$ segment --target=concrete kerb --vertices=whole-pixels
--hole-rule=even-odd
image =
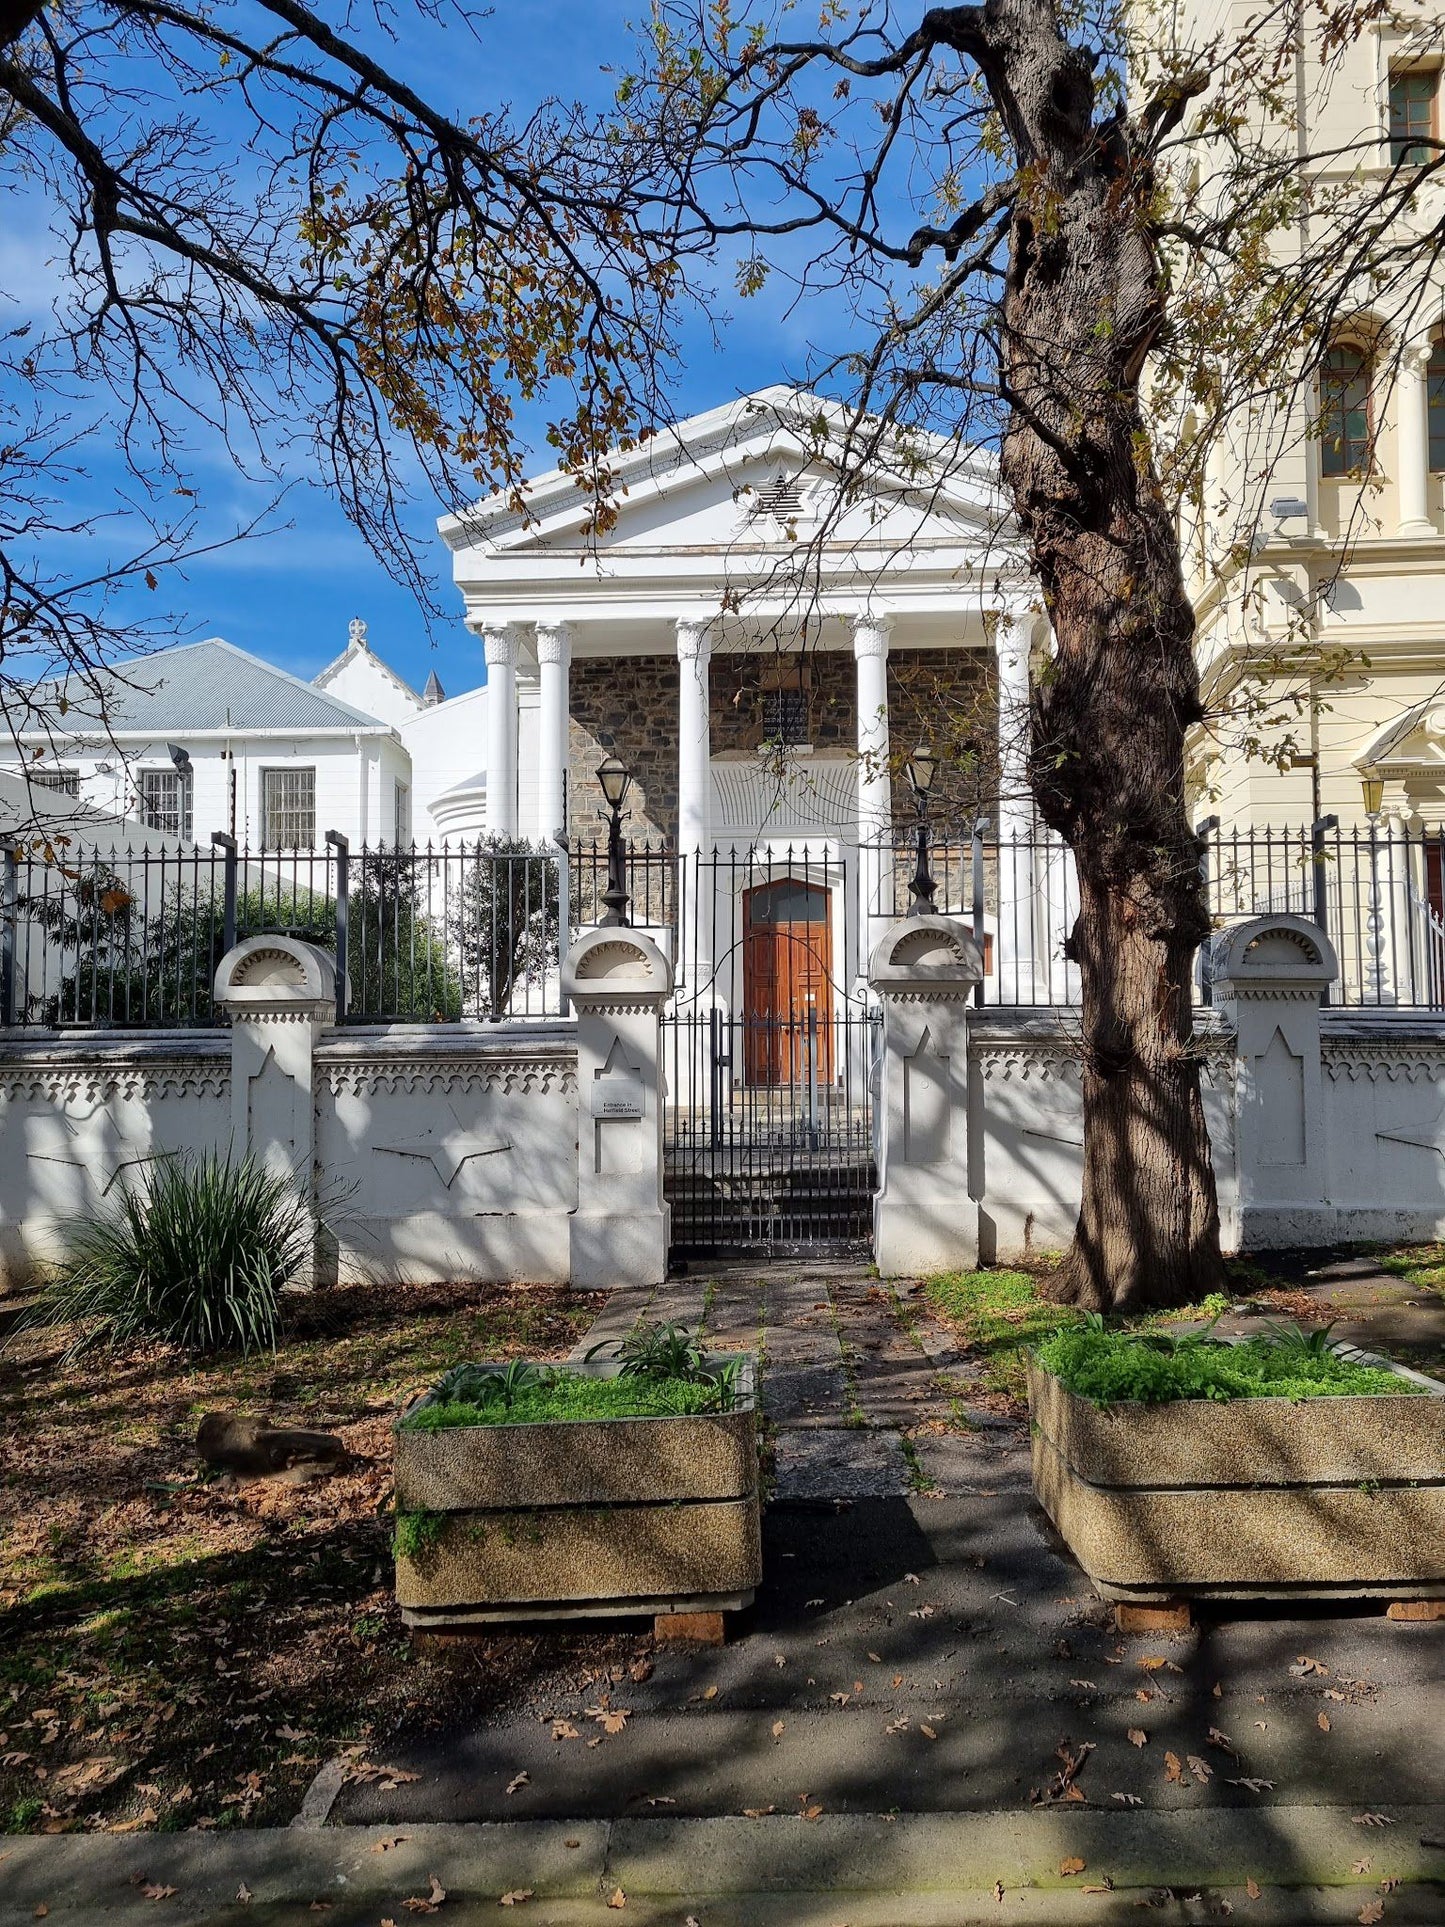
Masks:
[[[1388,1901],[1391,1923],[1439,1920],[1445,1865],[1445,1807],[1396,1808],[1391,1828],[1363,1829],[1344,1808],[1273,1806],[1192,1812],[1038,1809],[1024,1812],[800,1817],[561,1821],[236,1832],[15,1838],[0,1847],[0,1922],[33,1920],[42,1905],[51,1921],[153,1922],[162,1917],[135,1879],[176,1889],[162,1915],[170,1924],[299,1918],[321,1900],[330,1926],[408,1917],[406,1897],[427,1895],[433,1873],[448,1891],[447,1920],[492,1918],[504,1892],[531,1889],[525,1921],[566,1924],[613,1918],[605,1902],[620,1886],[632,1920],[678,1922],[691,1911],[708,1927],[732,1921],[926,1923],[1000,1919],[1017,1925],[1138,1918],[1141,1892],[1235,1892],[1250,1878],[1263,1890],[1251,1920],[1305,1922],[1353,1919],[1383,1878],[1401,1882]],[[1072,1878],[1059,1870],[1074,1857],[1085,1864]],[[1170,1902],[1169,1920],[1197,1917]],[[1368,1883],[1353,1868],[1362,1857],[1371,1863]]]

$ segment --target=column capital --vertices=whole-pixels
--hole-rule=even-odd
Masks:
[[[517,624],[508,622],[487,626],[483,633],[485,659],[489,667],[515,668],[520,638]]]
[[[677,653],[680,660],[695,660],[711,656],[710,618],[688,616],[676,618],[676,641]]]
[[[886,656],[894,618],[890,615],[856,615],[853,620],[853,651],[856,659]]]
[[[1407,343],[1399,351],[1400,370],[1415,379],[1423,379],[1427,370],[1434,344],[1430,337]]]
[[[570,624],[564,621],[538,621],[536,625],[536,645],[539,664],[566,665],[570,659],[573,632]]]

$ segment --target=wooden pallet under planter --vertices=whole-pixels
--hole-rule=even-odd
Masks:
[[[1099,1593],[1112,1601],[1145,1603],[1194,1598],[1380,1598],[1420,1600],[1445,1596],[1445,1386],[1382,1358],[1350,1351],[1354,1360],[1392,1370],[1429,1394],[1125,1403],[1100,1409],[1031,1362],[1028,1374],[1035,1494]]]
[[[749,1605],[761,1576],[755,1360],[747,1356],[736,1381],[734,1402],[729,1411],[674,1417],[596,1420],[394,1431],[397,1512],[430,1515],[431,1542],[415,1556],[396,1556],[396,1588],[405,1623],[414,1629],[437,1629],[538,1618],[719,1613]],[[616,1375],[616,1363],[596,1361],[568,1368],[601,1377]]]

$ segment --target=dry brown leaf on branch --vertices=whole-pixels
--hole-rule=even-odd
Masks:
[[[499,1898],[498,1905],[502,1907],[512,1907],[524,1904],[532,1898],[534,1893],[534,1889],[513,1889],[506,1892]]]
[[[1070,1877],[1085,1871],[1087,1864],[1083,1858],[1076,1856],[1070,1856],[1061,1861],[1059,1867],[1059,1874],[1064,1877]]]
[[[1127,1732],[1127,1738],[1132,1745],[1137,1748],[1142,1748],[1148,1744],[1148,1735],[1144,1730],[1136,1727],[1130,1727]]]
[[[429,1892],[425,1897],[418,1896],[408,1897],[404,1903],[406,1909],[414,1914],[428,1915],[437,1912],[447,1898],[447,1891],[442,1885],[435,1873],[429,1875]]]
[[[1183,1764],[1177,1755],[1171,1751],[1166,1751],[1165,1758],[1165,1770],[1164,1777],[1167,1784],[1183,1784]]]

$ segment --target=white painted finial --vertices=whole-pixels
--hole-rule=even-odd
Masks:
[[[349,644],[353,647],[367,647],[367,621],[359,617],[355,617],[350,620],[348,627]]]

